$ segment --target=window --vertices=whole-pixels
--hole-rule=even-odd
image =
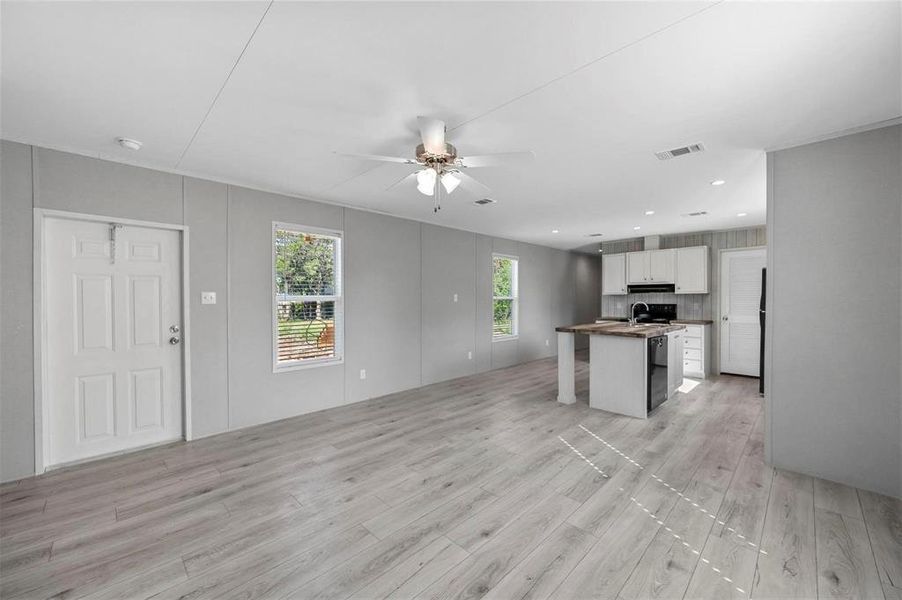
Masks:
[[[501,255],[493,255],[493,339],[497,340],[515,337],[518,333],[518,261],[517,257]]]
[[[274,370],[283,370],[342,361],[343,303],[341,279],[341,233],[279,223],[273,223],[273,352]]]

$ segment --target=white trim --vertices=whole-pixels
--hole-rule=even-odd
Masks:
[[[271,295],[270,299],[271,311],[271,348],[272,372],[276,374],[312,368],[344,364],[344,286],[343,281],[344,241],[344,232],[339,230],[304,225],[273,220],[270,234],[271,256]],[[338,317],[335,321],[335,356],[279,362],[278,357],[278,312],[276,307],[278,295],[276,287],[276,260],[275,233],[278,228],[299,233],[319,234],[337,239],[336,251],[337,257],[335,268],[335,293],[330,295],[316,296],[300,296],[311,301],[333,301],[335,305],[334,310]]]
[[[34,354],[35,474],[40,475],[48,469],[46,461],[49,456],[49,434],[46,430],[48,419],[49,403],[44,402],[44,392],[46,377],[46,358],[44,350],[47,346],[44,306],[45,289],[44,266],[45,255],[44,246],[46,219],[52,218],[92,222],[113,223],[149,228],[176,231],[180,233],[182,299],[182,412],[182,439],[194,440],[191,413],[190,310],[189,265],[189,227],[185,225],[155,222],[41,208],[33,208],[34,237],[33,252],[34,276],[33,286],[34,300]],[[122,453],[134,452],[142,448],[126,449]],[[103,458],[99,456],[89,460]]]

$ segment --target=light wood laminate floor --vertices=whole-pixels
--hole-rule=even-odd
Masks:
[[[756,380],[732,377],[709,380],[661,407],[647,422],[587,408],[587,362],[577,362],[579,403],[569,406],[557,405],[555,360],[544,360],[185,444],[181,443],[54,472],[0,488],[0,597],[5,598],[212,598],[391,598],[592,599],[671,598],[902,598],[902,501],[766,466],[763,460],[763,415]]]

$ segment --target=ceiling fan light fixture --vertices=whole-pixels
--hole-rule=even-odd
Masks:
[[[446,192],[450,194],[457,188],[461,181],[459,178],[452,173],[448,172],[449,173],[444,173],[441,177],[441,182]]]
[[[431,197],[434,193],[435,184],[437,175],[435,170],[431,168],[425,168],[417,173],[417,188],[420,193]]]

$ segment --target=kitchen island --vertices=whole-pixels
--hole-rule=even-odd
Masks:
[[[558,338],[558,372],[559,384],[558,401],[565,404],[575,403],[575,334],[584,334],[590,336],[590,407],[641,418],[647,417],[648,377],[648,340],[686,329],[682,324],[632,324],[616,321],[603,321],[595,323],[556,327]]]

